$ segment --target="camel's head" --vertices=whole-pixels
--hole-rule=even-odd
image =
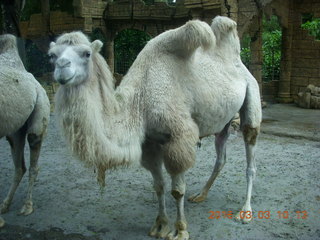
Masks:
[[[92,55],[93,55],[99,52],[102,46],[102,41],[96,40],[91,43],[88,39],[83,33],[79,32],[72,32],[63,35],[58,38],[56,42],[51,42],[48,54],[55,68],[54,71],[54,79],[58,82],[63,85],[76,85],[81,83],[85,81],[89,78],[92,67]]]

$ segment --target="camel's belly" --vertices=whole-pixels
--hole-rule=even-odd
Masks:
[[[243,104],[245,96],[245,86],[244,84],[235,89],[229,89],[229,91],[222,94],[212,95],[208,96],[204,96],[201,100],[196,101],[196,102],[192,116],[194,120],[197,124],[199,128],[199,133],[200,137],[211,135],[222,131],[225,126],[236,114],[240,109]]]

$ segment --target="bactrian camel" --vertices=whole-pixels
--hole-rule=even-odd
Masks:
[[[38,171],[38,160],[43,139],[48,124],[50,113],[50,107],[48,98],[45,91],[32,75],[26,71],[19,56],[16,44],[16,38],[12,35],[7,34],[0,36],[0,130],[0,138],[6,137],[11,147],[11,151],[15,169],[13,181],[8,194],[0,206],[1,213],[7,212],[11,203],[15,192],[26,170],[24,155],[24,148],[26,139],[28,140],[30,151],[29,183],[26,200],[19,214],[26,215],[31,214],[33,210],[32,192],[34,183],[35,183]],[[0,227],[4,225],[4,221],[0,216]]]
[[[103,184],[106,169],[110,169],[140,161],[143,166],[151,172],[159,203],[159,211],[155,222],[150,231],[150,236],[181,240],[189,238],[186,219],[184,214],[185,172],[195,164],[195,145],[201,137],[216,134],[215,143],[217,158],[212,174],[200,193],[189,199],[194,202],[204,201],[209,189],[226,162],[226,141],[228,137],[230,122],[238,111],[241,116],[241,128],[243,132],[247,157],[247,196],[242,211],[252,212],[250,203],[253,179],[255,175],[254,151],[261,120],[261,108],[258,84],[240,60],[240,46],[235,22],[225,17],[215,17],[211,26],[198,20],[190,21],[181,27],[163,33],[148,42],[124,77],[119,87],[115,89],[112,75],[105,61],[99,53],[102,43],[98,40],[90,43],[87,37],[80,32],[72,32],[60,36],[56,42],[52,42],[48,53],[55,67],[54,77],[61,85],[55,96],[57,115],[73,153],[88,166],[93,166],[98,172],[98,181]],[[176,201],[177,215],[174,231],[170,232],[165,203],[162,169],[163,163],[172,180],[172,194]],[[249,215],[242,220],[246,223],[251,219]]]

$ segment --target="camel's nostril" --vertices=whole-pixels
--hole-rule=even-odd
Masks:
[[[71,61],[65,58],[61,58],[57,60],[56,65],[61,68],[70,67],[71,65]]]

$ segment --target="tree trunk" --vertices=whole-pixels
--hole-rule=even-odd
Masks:
[[[21,35],[19,23],[20,23],[20,15],[25,3],[25,0],[2,0],[1,3],[1,11],[2,9],[1,16],[2,22],[1,33],[9,33],[14,35],[18,37],[22,36]]]
[[[48,36],[50,32],[50,7],[49,0],[41,0],[41,4],[42,22],[43,32],[42,32],[44,36]]]

